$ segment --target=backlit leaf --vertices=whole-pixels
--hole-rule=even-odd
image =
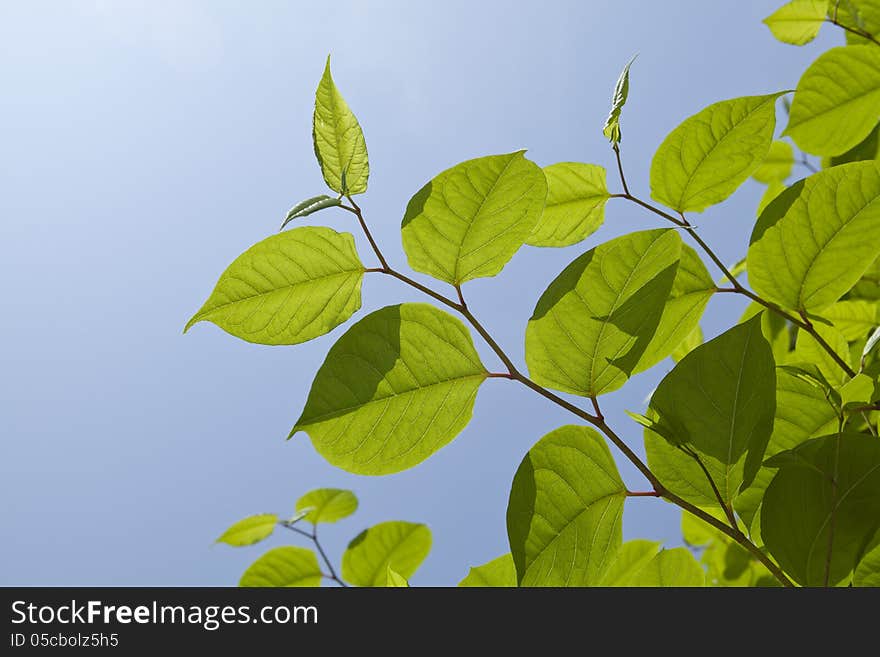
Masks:
[[[401,471],[418,464],[452,440],[469,423],[478,387],[487,376],[467,329],[458,319],[428,304],[409,303],[384,308],[369,315],[351,327],[330,350],[315,378],[305,408],[290,435],[302,430],[308,433],[317,451],[332,464],[354,473],[378,475]]]
[[[301,497],[296,504],[296,512],[305,512],[304,519],[314,524],[323,523],[332,523],[349,516],[355,512],[358,506],[358,501],[355,495],[349,490],[329,488],[323,488],[310,491]]]
[[[517,587],[517,575],[512,555],[508,553],[480,566],[471,567],[466,577],[459,582],[458,587]]]
[[[245,571],[240,580],[239,587],[315,587],[320,586],[322,575],[314,552],[306,548],[290,546],[284,546],[271,549],[260,557]]]
[[[248,517],[235,523],[224,532],[216,541],[238,547],[251,545],[263,540],[273,533],[275,527],[278,522],[278,517],[274,514],[261,514]]]
[[[387,583],[388,569],[390,568],[402,578],[409,580],[430,552],[432,539],[430,530],[426,525],[400,521],[390,521],[378,524],[362,532],[350,542],[342,558],[342,578],[355,586],[384,587]]]
[[[526,241],[528,245],[543,247],[563,247],[578,243],[596,231],[603,224],[605,204],[610,195],[607,189],[605,168],[596,165],[571,162],[564,162],[546,166],[543,170],[547,180],[548,193],[543,215]]]
[[[793,0],[781,7],[763,21],[779,41],[794,45],[804,45],[816,38],[825,19],[828,8],[828,0]]]
[[[518,468],[511,489],[507,512],[508,536],[519,582],[523,586],[587,586],[597,584],[606,568],[612,563],[622,541],[621,519],[626,490],[607,445],[597,432],[587,427],[569,425],[545,435],[529,452]]]
[[[321,167],[325,182],[333,190],[341,194],[352,195],[364,193],[367,189],[369,170],[368,156],[364,136],[359,123],[333,81],[330,69],[330,59],[328,55],[324,72],[316,92],[316,99],[313,120],[313,136],[315,153]]]
[[[544,173],[537,165],[524,157],[524,150],[508,154],[489,156],[466,161],[442,172],[425,185],[408,203],[402,225],[403,245],[411,268],[449,283],[458,284],[480,277],[490,277],[498,274],[531,234],[541,217],[547,194],[547,184]]]
[[[782,94],[772,94],[726,100],[712,105],[686,120],[668,135],[657,151],[652,162],[650,176],[652,198],[679,212],[699,212],[726,199],[755,171],[767,155],[773,138],[776,118],[775,101]]]
[[[300,227],[270,237],[256,244],[239,256],[223,273],[207,301],[185,326],[184,333],[200,321],[210,321],[234,336],[249,342],[272,345],[293,345],[321,336],[347,320],[361,305],[361,286],[364,270],[356,252],[353,235],[319,227]]]
[[[791,137],[803,151],[818,155],[836,156],[844,153],[861,142],[871,133],[880,118],[880,47],[872,45],[837,47],[824,53],[810,65],[799,81],[792,105],[788,126],[783,134]]]
[[[585,396],[599,395],[619,388],[634,371],[656,332],[675,278],[681,251],[681,239],[674,230],[661,229],[628,234],[600,245],[574,260],[546,289],[538,303],[526,329],[526,360],[532,378],[540,384],[559,390]]]
[[[800,192],[782,216],[775,223],[759,221],[748,254],[748,280],[757,294],[788,309],[820,312],[832,304],[856,284],[880,253],[880,164],[871,161],[852,163],[824,170],[806,179]],[[787,191],[768,207],[765,214],[795,194]]]

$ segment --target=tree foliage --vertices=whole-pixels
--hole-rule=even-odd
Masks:
[[[631,60],[620,75],[603,131],[610,143],[620,184],[609,185],[605,165],[583,162],[535,163],[521,150],[467,160],[434,176],[400,210],[403,247],[411,268],[455,290],[426,286],[389,266],[354,196],[366,192],[370,166],[363,130],[330,74],[329,58],[317,89],[313,125],[315,154],[331,195],[313,193],[286,213],[281,231],[248,249],[222,274],[209,298],[185,327],[207,320],[244,341],[291,346],[325,334],[359,314],[363,277],[384,274],[424,293],[426,302],[387,306],[356,318],[330,349],[290,435],[304,432],[325,460],[353,474],[384,475],[414,467],[444,447],[469,424],[478,390],[495,379],[512,379],[570,412],[574,421],[537,440],[513,475],[507,510],[509,553],[470,569],[459,586],[874,586],[880,584],[880,328],[880,167],[877,138],[880,115],[880,7],[874,0],[792,0],[764,21],[782,43],[804,46],[828,23],[842,29],[847,44],[821,53],[807,66],[795,89],[720,100],[684,119],[661,143],[650,165],[650,199],[640,196],[627,185],[621,159],[621,124],[627,99],[637,92]],[[312,547],[275,546],[254,562],[241,577],[241,586],[317,586],[325,579],[344,585],[406,587],[431,548],[431,531],[422,524],[392,520],[366,529],[352,539],[337,570],[319,542],[317,527],[348,518],[358,507],[351,491],[320,488],[301,497],[290,520],[268,513],[241,519],[217,540],[240,548],[268,539],[280,525],[312,543]],[[570,247],[588,239],[621,204],[639,206],[659,222],[656,227],[588,245],[547,284],[524,331],[526,372],[522,372],[466,305],[464,285],[475,278],[497,276],[522,247]],[[749,178],[767,186],[740,264],[727,269],[686,216],[724,202]],[[667,549],[647,540],[623,541],[623,509],[653,496],[681,507],[684,548]],[[631,421],[612,429],[598,398],[625,385],[630,377],[671,357],[673,366]],[[750,302],[740,322],[706,338],[699,321],[711,296],[723,292]],[[352,214],[372,247],[374,266],[365,266],[351,234],[300,223],[334,209]],[[645,475],[647,491],[630,491],[620,477],[609,443]],[[493,371],[477,354],[474,339],[485,341],[502,365]],[[643,433],[647,463],[630,447],[637,431]],[[781,105],[790,112],[781,135],[775,126]],[[560,391],[588,400],[580,406],[559,396]],[[706,264],[718,268],[721,281],[713,281]]]

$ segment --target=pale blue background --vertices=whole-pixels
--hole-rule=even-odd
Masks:
[[[323,356],[343,329],[299,347],[273,348],[245,344],[204,323],[182,337],[183,324],[205,299],[222,269],[245,248],[276,230],[287,207],[324,189],[310,141],[313,94],[327,53],[332,51],[337,81],[366,130],[372,173],[363,206],[392,264],[404,267],[398,227],[408,197],[438,171],[470,157],[524,148],[542,165],[566,159],[613,164],[601,130],[618,70],[635,51],[631,97],[623,118],[624,152],[632,189],[646,196],[649,158],[666,133],[686,116],[719,99],[791,88],[819,48],[841,39],[828,28],[819,43],[802,50],[776,43],[760,21],[779,1],[401,2],[0,2],[0,474],[0,584],[231,585],[265,546],[237,550],[211,542],[231,521],[256,512],[290,513],[299,494],[318,486],[351,487],[360,497],[361,509],[353,518],[323,531],[335,561],[348,540],[367,525],[386,519],[425,521],[434,533],[434,549],[413,584],[454,584],[474,565],[507,551],[504,517],[509,484],[522,455],[544,433],[573,419],[529,391],[506,381],[488,381],[478,395],[474,422],[450,445],[414,470],[379,479],[348,475],[323,462],[304,435],[285,441]],[[469,303],[521,364],[523,328],[542,289],[577,253],[623,232],[661,225],[639,208],[612,201],[604,228],[584,244],[564,250],[523,249],[498,277],[467,284]],[[728,263],[742,256],[761,188],[750,181],[726,204],[693,219]],[[681,543],[676,509],[658,501],[630,500],[625,511],[625,535]],[[622,409],[638,409],[670,363],[665,363],[601,400],[618,431],[641,451],[641,434]],[[369,278],[364,286],[365,312],[402,299],[423,300],[392,280]],[[715,298],[703,326],[712,334],[743,309],[738,298]],[[311,219],[347,230],[356,228],[349,214],[329,211]],[[618,458],[631,488],[645,487],[639,474]],[[365,243],[358,237],[362,257],[373,262]],[[490,367],[498,361],[480,346]]]

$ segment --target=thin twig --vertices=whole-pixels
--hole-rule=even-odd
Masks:
[[[322,576],[335,582],[343,587],[348,587],[348,584],[341,579],[337,574],[331,562],[317,537],[317,527],[315,524],[311,533],[301,529],[289,523],[281,522],[282,526],[307,538],[314,544],[321,556],[329,571],[329,575],[322,573]]]
[[[477,332],[508,369],[508,375],[488,374],[489,378],[503,378],[515,380],[595,427],[604,434],[645,477],[651,484],[656,495],[673,503],[717,529],[739,543],[756,557],[785,586],[794,586],[775,563],[734,526],[730,526],[699,508],[665,489],[647,465],[607,423],[599,410],[597,401],[593,400],[597,415],[593,415],[553,393],[530,379],[517,369],[510,358],[464,303],[463,296],[457,302],[420,284],[390,267],[367,229],[366,224],[359,209],[349,197],[352,207],[351,211],[356,214],[366,235],[383,266],[378,272],[391,276],[419,290],[460,313]],[[627,198],[642,203],[627,194]],[[678,223],[676,219],[670,217],[674,223]],[[661,210],[652,210],[663,214]]]

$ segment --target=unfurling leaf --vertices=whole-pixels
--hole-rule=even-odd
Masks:
[[[341,202],[339,199],[325,195],[320,195],[305,200],[295,205],[289,210],[281,227],[281,231],[286,227],[289,222],[295,219],[307,216],[315,212],[331,207],[340,206]]]
[[[296,511],[304,513],[303,519],[314,524],[323,523],[334,523],[354,513],[358,506],[358,501],[355,495],[350,490],[328,488],[312,490],[301,497],[296,504]]]
[[[342,578],[355,586],[378,587],[386,587],[389,568],[407,581],[412,576],[430,552],[432,540],[430,530],[426,525],[401,521],[391,521],[378,524],[362,532],[350,542],[342,558]]]
[[[620,121],[622,110],[627,100],[629,91],[629,74],[631,66],[637,57],[633,55],[633,58],[626,64],[621,73],[616,84],[612,99],[611,110],[603,128],[603,134],[610,142],[616,146],[622,139],[622,135],[620,125]]]
[[[548,185],[548,193],[545,207],[541,218],[526,241],[529,245],[541,247],[564,247],[578,243],[596,231],[603,224],[605,203],[610,197],[606,183],[606,172],[604,168],[596,165],[568,162],[562,162],[548,166],[543,169]]]
[[[828,8],[829,0],[792,0],[777,10],[763,21],[779,41],[794,45],[804,45],[815,39],[825,21]]]
[[[776,117],[775,102],[781,93],[771,95],[746,97],[718,102],[687,119],[668,135],[655,154],[650,169],[651,194],[653,199],[679,212],[699,212],[728,198],[758,167],[767,155],[774,133]]]
[[[270,237],[256,244],[239,256],[223,273],[207,301],[186,325],[184,332],[200,321],[210,321],[235,337],[254,343],[272,345],[293,345],[321,336],[347,320],[361,307],[360,292],[364,268],[358,257],[352,235],[321,227],[300,227]]]
[[[452,284],[459,284],[476,278],[496,276],[530,236],[541,217],[547,195],[547,183],[544,173],[536,164],[525,158],[523,150],[508,154],[489,156],[465,161],[439,174],[429,182],[409,201],[402,223],[403,244],[410,266],[415,270]]]
[[[512,555],[508,553],[480,566],[471,567],[466,577],[459,582],[458,587],[517,587],[517,575]]]
[[[237,547],[248,546],[263,540],[273,533],[274,529],[278,522],[278,517],[274,514],[261,514],[248,517],[235,523],[224,532],[216,541]]]
[[[539,300],[526,331],[526,361],[532,378],[540,384],[559,390],[585,396],[596,396],[619,388],[633,372],[654,337],[675,279],[682,246],[680,236],[673,230],[659,229],[628,234],[600,245],[574,260],[548,287]]]
[[[783,134],[790,136],[803,151],[817,155],[836,156],[846,152],[868,136],[880,119],[880,47],[872,45],[837,47],[822,54],[805,72],[799,82],[795,93],[788,125]]]
[[[470,419],[478,388],[487,376],[467,329],[458,319],[430,305],[417,303],[384,307],[356,323],[333,345],[313,382],[305,408],[291,433],[306,431],[318,452],[332,464],[354,473],[376,475],[397,472],[417,465],[452,440],[466,425]]]
[[[328,56],[324,72],[316,92],[316,99],[313,120],[313,131],[314,149],[326,184],[337,193],[345,195],[354,195],[366,192],[369,173],[368,155],[363,133],[357,120],[333,81],[330,69],[330,57]]]
[[[880,163],[870,161],[852,163],[821,171],[806,179],[800,189],[795,184],[768,207],[756,226],[748,254],[748,277],[754,291],[764,298],[792,310],[802,310],[817,313],[831,305],[856,284],[880,253]],[[773,214],[772,218],[765,220],[766,214]],[[782,213],[773,210],[778,205]]]
[[[606,568],[611,564],[622,541],[621,519],[626,491],[608,447],[598,433],[585,426],[564,426],[546,435],[529,452],[517,470],[511,489],[507,512],[508,536],[519,583],[523,586],[582,586],[597,585]]]
[[[244,587],[315,587],[320,586],[322,575],[315,553],[307,548],[289,546],[284,546],[271,549],[255,561],[245,572],[240,579],[239,586]]]

